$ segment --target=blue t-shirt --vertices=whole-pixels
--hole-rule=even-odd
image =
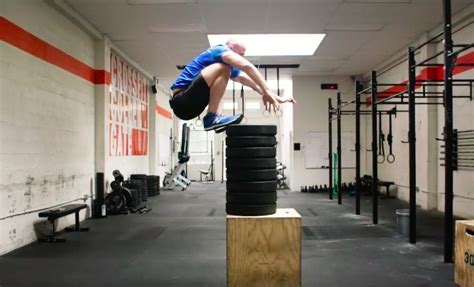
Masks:
[[[222,56],[224,52],[230,51],[230,48],[225,45],[221,45],[217,45],[210,48],[199,55],[194,59],[188,63],[171,87],[171,89],[182,88],[180,89],[187,88],[191,83],[200,73],[204,68],[212,64],[217,63],[223,63]],[[231,78],[235,78],[239,75],[241,71],[235,67],[231,67]]]

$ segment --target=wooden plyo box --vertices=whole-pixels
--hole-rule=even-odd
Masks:
[[[461,287],[470,287],[474,286],[474,220],[466,220],[462,221],[456,221],[455,243],[455,282]]]
[[[233,287],[301,287],[301,216],[293,209],[277,209],[276,214],[265,216],[227,216],[227,287]]]

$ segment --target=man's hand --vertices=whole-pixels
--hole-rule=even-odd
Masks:
[[[279,97],[276,97],[276,99],[280,104],[285,103],[291,103],[295,104],[296,103],[295,99],[289,96],[283,96]]]
[[[266,111],[270,112],[273,110],[275,113],[280,110],[280,106],[278,100],[277,101],[278,96],[277,96],[272,92],[267,92],[262,95],[262,98],[265,108]]]

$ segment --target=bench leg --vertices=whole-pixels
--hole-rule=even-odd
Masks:
[[[65,230],[67,232],[84,232],[89,231],[89,228],[85,227],[80,227],[79,215],[79,211],[75,212],[75,226],[73,227],[66,227]]]
[[[392,197],[390,196],[389,187],[391,186],[386,186],[386,195],[381,197],[383,199],[392,199],[396,197]]]
[[[50,222],[52,226],[52,229],[49,235],[45,238],[39,238],[38,240],[39,242],[54,243],[64,242],[67,241],[63,238],[59,238],[55,236],[56,232],[55,231],[56,227],[55,224],[55,220],[51,220]]]

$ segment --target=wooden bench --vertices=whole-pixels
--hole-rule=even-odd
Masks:
[[[395,184],[394,182],[390,181],[385,181],[379,180],[377,185],[379,186],[377,187],[385,187],[386,189],[386,195],[381,197],[382,199],[386,199],[393,198],[395,197],[391,197],[390,194],[389,190],[390,186]]]
[[[392,181],[388,181],[378,180],[377,186],[380,187],[385,187],[386,189],[386,195],[381,197],[381,198],[386,199],[391,198],[395,198],[390,196],[390,192],[389,190],[390,186],[396,184]],[[373,180],[372,176],[368,175],[364,175],[361,179],[366,185],[370,187],[372,184]]]
[[[75,213],[75,223],[74,227],[69,227],[64,230],[70,232],[78,232],[89,231],[89,228],[80,227],[79,216],[79,211],[87,208],[87,204],[68,204],[70,205],[65,205],[58,208],[48,210],[40,212],[39,215],[40,218],[47,218],[48,223],[51,223],[52,227],[50,234],[45,238],[40,238],[39,241],[42,242],[63,242],[66,240],[63,238],[59,238],[55,237],[56,233],[56,229],[55,220],[62,217]]]

